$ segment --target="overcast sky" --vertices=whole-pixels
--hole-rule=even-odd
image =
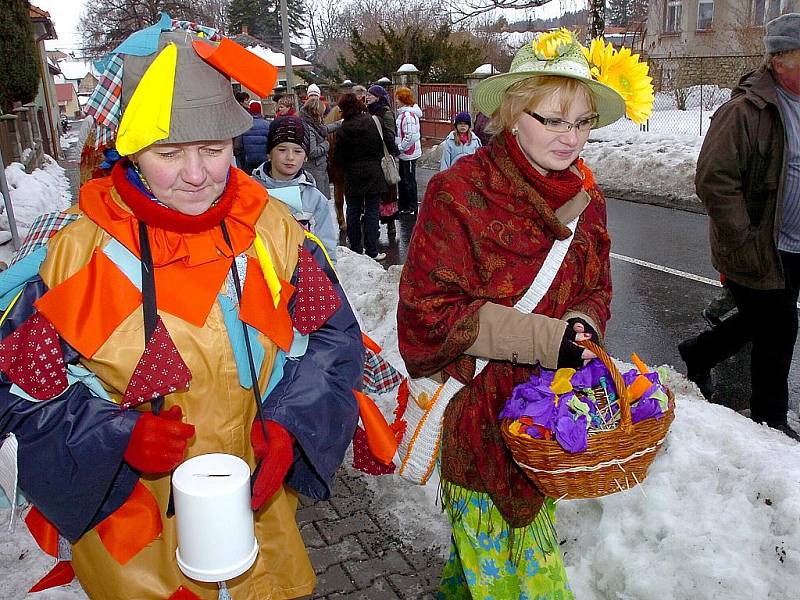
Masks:
[[[77,24],[80,14],[83,10],[84,0],[31,0],[31,3],[40,8],[49,12],[56,29],[58,40],[47,43],[48,48],[56,48],[70,50],[78,49],[80,42],[77,32]],[[540,8],[532,11],[534,17],[548,18],[562,13],[568,10],[573,11],[586,5],[586,0],[552,0]],[[524,18],[525,14],[521,11],[509,11],[506,16],[510,20]]]
[[[50,13],[51,19],[55,27],[58,39],[47,44],[48,48],[54,47],[71,50],[76,49],[81,44],[77,32],[77,23],[84,4],[83,0],[31,0],[31,4]]]

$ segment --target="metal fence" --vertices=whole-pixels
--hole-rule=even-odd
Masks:
[[[439,140],[443,140],[452,129],[452,119],[459,112],[470,110],[470,103],[468,91],[466,84],[418,84],[418,103],[423,113],[421,120],[421,132],[423,137]]]
[[[729,98],[731,89],[735,87],[741,77],[759,66],[763,60],[763,55],[722,56],[650,58],[648,62],[656,93],[653,112],[648,122],[640,127],[626,118],[598,131],[618,133],[652,132],[660,135],[680,137],[700,137],[707,131],[710,119],[714,111]]]

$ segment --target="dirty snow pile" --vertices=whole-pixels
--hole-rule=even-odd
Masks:
[[[693,385],[671,368],[669,384],[677,397],[677,413],[671,431],[643,486],[600,499],[559,502],[557,527],[572,587],[579,600],[717,599],[722,600],[785,599],[797,597],[800,575],[800,445],[729,410],[700,399]],[[396,321],[397,291],[401,267],[393,266],[386,270],[370,258],[339,247],[338,272],[369,335],[383,347],[384,355],[402,370],[403,366],[397,347]],[[444,560],[449,542],[448,524],[435,502],[435,481],[424,487],[412,486],[394,476],[364,478],[374,495],[373,506],[398,528],[400,538],[415,548],[437,548]],[[13,533],[0,535],[0,597],[16,600],[49,569],[50,562],[35,547],[23,525]],[[77,582],[69,586],[36,594],[37,600],[67,600],[86,599]],[[389,421],[394,407],[391,394],[377,399]],[[0,522],[8,518],[8,510],[0,511]]]
[[[670,368],[670,385],[677,398],[677,411],[671,432],[642,487],[599,499],[568,501],[558,503],[558,530],[572,587],[579,600],[721,599],[786,599],[797,596],[800,577],[800,445],[781,434],[758,425],[724,407],[707,403],[681,374]],[[340,247],[338,269],[353,305],[360,311],[367,330],[391,362],[403,370],[397,348],[396,320],[397,290],[401,267],[393,266],[386,271],[370,259]],[[435,481],[420,490],[394,476],[366,479],[375,494],[374,504],[396,519],[411,544],[416,547],[438,546],[444,558],[449,543],[447,522],[435,504]],[[391,422],[392,399],[383,397],[381,408]]]
[[[26,173],[21,163],[12,163],[6,168],[5,173],[9,188],[15,218],[20,239],[24,239],[33,221],[42,214],[66,209],[70,206],[72,199],[69,182],[64,169],[53,159],[45,154],[43,167],[35,170],[31,174]],[[7,211],[3,210],[0,221],[0,260],[8,262],[14,250],[10,241],[11,237]]]

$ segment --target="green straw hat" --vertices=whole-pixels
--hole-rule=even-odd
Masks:
[[[603,127],[616,121],[626,113],[625,100],[618,92],[594,79],[580,43],[574,38],[574,34],[563,31],[556,39],[554,34],[542,34],[552,40],[548,48],[541,48],[536,45],[543,38],[541,34],[533,42],[525,44],[517,53],[512,62],[510,72],[489,77],[476,86],[475,101],[479,110],[486,115],[492,115],[500,106],[508,88],[514,84],[534,76],[559,76],[583,81],[589,88],[594,97],[598,116],[598,127]]]

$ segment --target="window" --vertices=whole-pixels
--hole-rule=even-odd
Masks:
[[[763,26],[769,21],[777,17],[783,13],[795,11],[798,4],[797,0],[753,0],[751,12],[752,18],[752,24],[756,26]]]
[[[665,24],[665,32],[671,33],[674,32],[679,32],[681,29],[682,0],[667,0]]]
[[[753,0],[752,9],[752,25],[760,26],[764,24],[765,12],[765,4],[766,0]]]
[[[714,0],[700,0],[698,6],[698,11],[697,30],[707,30],[712,28],[714,12]]]
[[[778,17],[780,14],[780,10],[781,0],[768,0],[767,8],[767,12],[765,22],[767,22]]]

